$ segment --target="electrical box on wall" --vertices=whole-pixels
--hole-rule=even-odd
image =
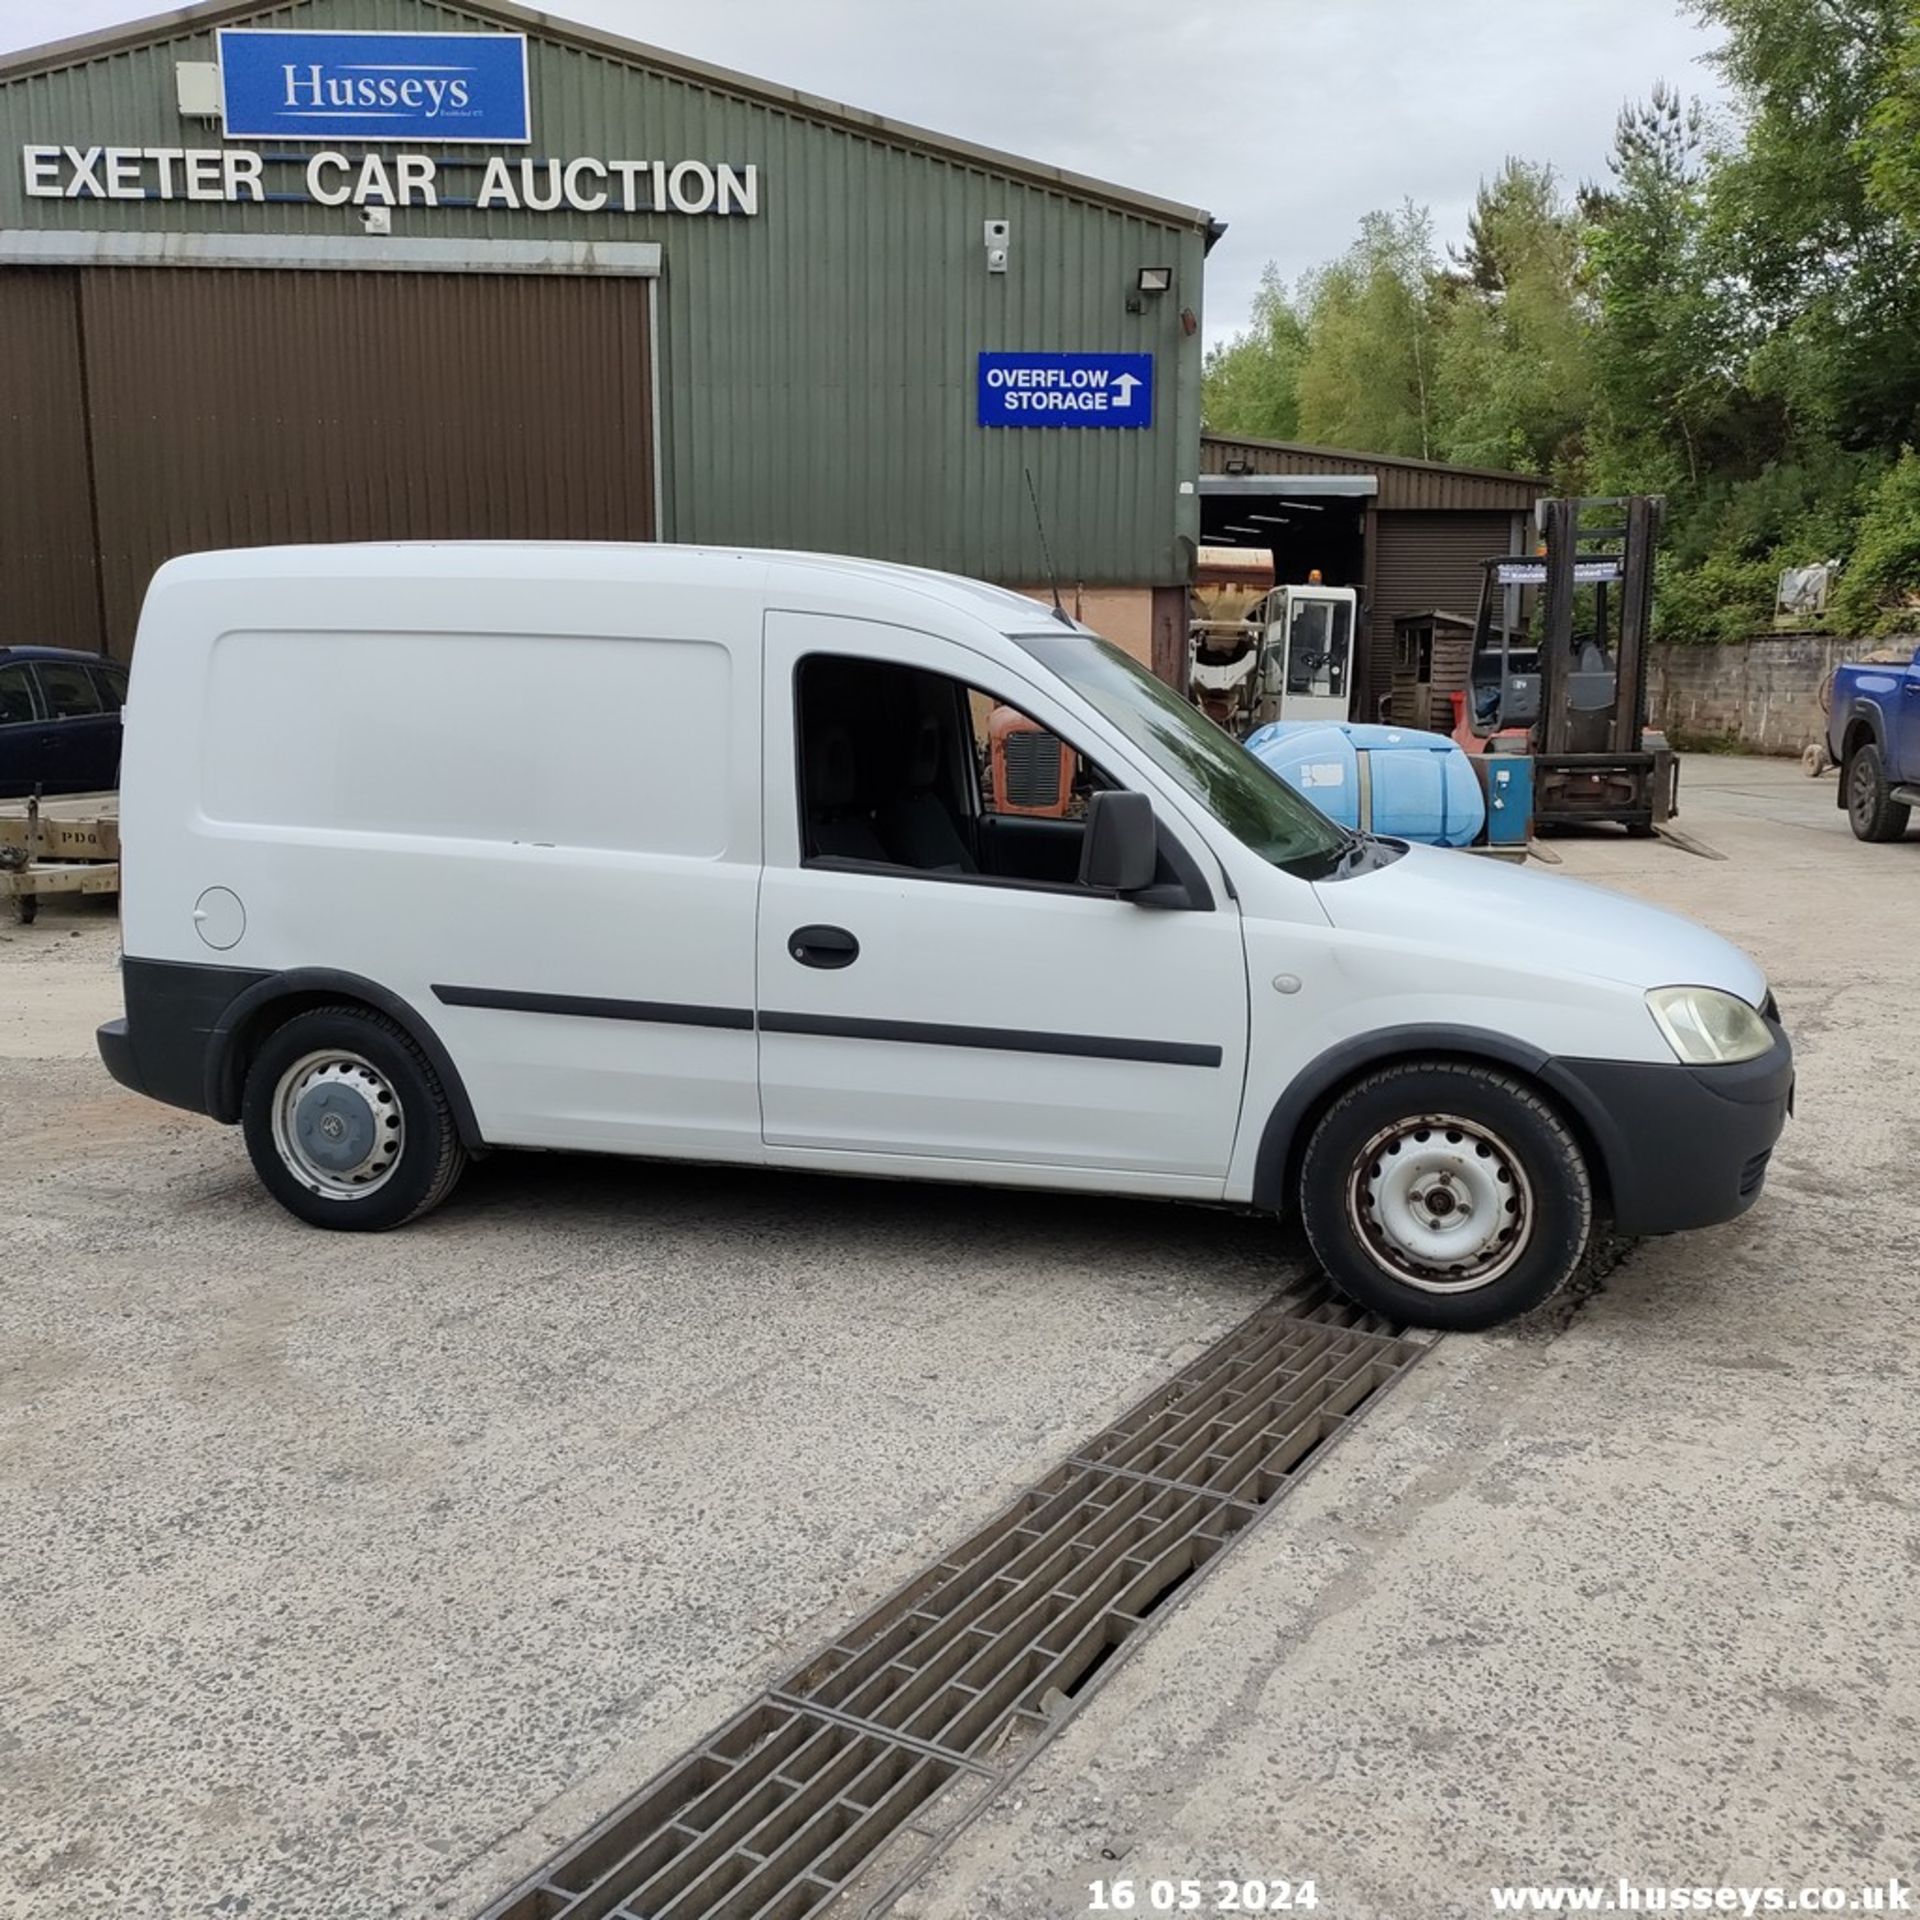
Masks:
[[[212,62],[180,62],[175,68],[178,109],[182,117],[216,119],[222,115],[221,75],[219,66]]]

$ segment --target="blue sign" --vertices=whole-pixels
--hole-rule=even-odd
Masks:
[[[1148,353],[1009,352],[982,351],[978,361],[978,424],[993,427],[1143,428],[1152,425],[1154,356]]]
[[[304,141],[407,141],[443,143],[526,143],[530,138],[525,35],[498,33],[460,34],[222,29],[218,35],[226,137]]]

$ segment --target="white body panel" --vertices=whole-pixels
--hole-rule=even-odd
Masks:
[[[1561,1057],[1670,1061],[1642,997],[1652,985],[1707,984],[1758,1002],[1766,988],[1752,962],[1701,928],[1603,892],[1421,848],[1380,871],[1314,886],[1264,862],[1014,636],[1047,628],[1050,616],[1015,594],[916,570],[810,556],[647,547],[447,546],[258,550],[175,561],[157,575],[141,625],[123,755],[124,937],[129,956],[272,974],[316,967],[378,984],[443,1042],[489,1144],[588,1149],[1202,1198],[1248,1199],[1265,1119],[1300,1073],[1341,1042],[1400,1027],[1473,1027]],[[800,855],[794,663],[812,650],[932,670],[1017,705],[1152,803],[1212,892],[1208,911],[1156,911],[1071,888],[804,864]],[[788,936],[811,923],[853,931],[861,956],[842,971],[796,965]],[[238,897],[232,944],[211,948],[195,905],[216,887]],[[791,1029],[795,1019],[967,1031],[873,1037]]]
[[[882,659],[941,673],[1018,708],[1077,747],[1098,748],[1112,772],[1144,782],[1145,775],[1085,728],[1031,668],[1024,673],[954,640],[820,612],[772,611],[767,620],[765,875],[759,924],[761,1007],[768,1012],[1138,1040],[1213,1052],[1214,1065],[901,1041],[864,1043],[834,1036],[762,1030],[762,1111],[768,1148],[1126,1170],[1177,1191],[1220,1196],[1232,1152],[1246,1049],[1247,987],[1238,913],[1227,899],[1213,913],[1147,912],[1115,898],[926,876],[835,871],[801,864],[791,704],[795,665],[810,652]],[[856,964],[828,972],[797,963],[787,946],[796,928],[821,922],[850,930],[861,943]]]

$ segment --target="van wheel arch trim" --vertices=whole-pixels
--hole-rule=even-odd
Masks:
[[[1573,1076],[1558,1071],[1554,1057],[1537,1047],[1491,1030],[1444,1025],[1408,1026],[1379,1029],[1336,1044],[1305,1067],[1283,1092],[1267,1119],[1255,1161],[1252,1202],[1257,1209],[1283,1215],[1295,1211],[1295,1197],[1289,1190],[1290,1174],[1305,1143],[1305,1122],[1318,1106],[1369,1069],[1424,1058],[1454,1059],[1507,1068],[1525,1076],[1561,1107],[1580,1145],[1591,1151],[1596,1199],[1610,1192],[1615,1155],[1611,1142],[1612,1125]]]
[[[426,1057],[442,1087],[463,1147],[471,1154],[483,1152],[486,1145],[460,1075],[439,1036],[405,999],[363,976],[326,968],[298,968],[271,975],[250,987],[229,1004],[208,1036],[206,1112],[227,1125],[239,1121],[244,1075],[240,1068],[240,1038],[256,1017],[288,999],[318,995],[361,1002],[401,1026]]]

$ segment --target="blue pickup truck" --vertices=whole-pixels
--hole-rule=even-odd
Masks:
[[[1849,664],[1838,667],[1833,684],[1827,740],[1828,753],[1841,770],[1837,803],[1846,809],[1854,836],[1864,841],[1893,841],[1905,835],[1912,808],[1920,804],[1920,650],[1917,646],[1909,664]]]

